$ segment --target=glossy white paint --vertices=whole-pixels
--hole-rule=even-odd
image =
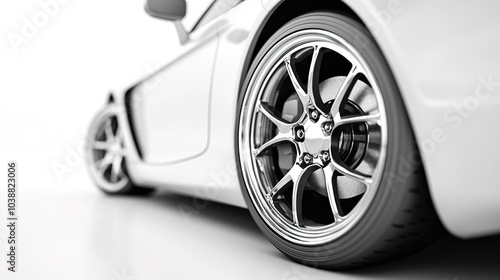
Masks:
[[[138,141],[142,152],[143,158],[147,163],[158,164],[174,163],[196,157],[203,153],[208,147],[210,120],[209,109],[212,75],[218,43],[217,30],[222,20],[217,20],[202,27],[192,34],[188,42],[184,45],[183,52],[176,60],[138,85],[134,90],[131,105],[134,115],[133,121],[136,129]]]
[[[451,233],[466,238],[500,232],[500,189],[497,185],[496,167],[500,149],[496,148],[500,132],[498,107],[500,109],[500,37],[496,35],[500,20],[496,13],[500,7],[500,3],[492,0],[472,1],[351,0],[344,2],[353,9],[369,28],[385,55],[400,87],[420,148],[433,200],[441,219]],[[215,21],[222,23],[217,28],[219,42],[213,73],[211,102],[209,107],[210,127],[207,149],[197,157],[175,164],[148,164],[136,158],[133,150],[128,162],[131,177],[139,184],[148,184],[168,188],[185,194],[199,196],[234,205],[245,207],[235,170],[234,135],[236,112],[236,103],[245,56],[260,25],[268,13],[281,1],[277,0],[247,0]],[[407,169],[419,163],[411,158],[407,159],[401,158],[401,168],[395,176],[405,176]],[[200,120],[199,116],[188,114],[185,121]],[[182,82],[192,81],[185,77]]]

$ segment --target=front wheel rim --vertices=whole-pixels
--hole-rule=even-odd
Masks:
[[[239,131],[239,152],[243,178],[250,198],[258,214],[271,230],[290,242],[306,245],[318,245],[339,238],[360,221],[370,206],[379,186],[385,161],[387,141],[386,118],[383,97],[370,67],[356,49],[346,41],[333,33],[321,30],[304,30],[288,36],[278,42],[259,63],[246,90],[242,108],[248,108],[240,114]],[[281,167],[283,144],[295,152],[290,169]],[[298,105],[295,116],[283,113],[294,96]],[[351,209],[345,206],[350,199],[355,202]],[[340,67],[324,67],[331,61]],[[327,207],[331,213],[331,217],[324,211]],[[287,99],[287,91],[293,92]]]

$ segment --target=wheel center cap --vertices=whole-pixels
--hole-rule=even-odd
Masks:
[[[305,135],[305,145],[309,153],[314,154],[316,154],[323,150],[325,146],[328,146],[328,140],[323,133],[321,126],[318,124],[313,124],[307,128]]]

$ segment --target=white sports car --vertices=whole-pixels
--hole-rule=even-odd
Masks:
[[[106,106],[96,117],[90,128],[87,160],[90,174],[99,188],[110,194],[144,194],[160,188],[249,209],[255,221],[270,242],[288,257],[305,264],[328,269],[346,269],[386,261],[415,252],[435,240],[445,228],[457,237],[471,238],[500,232],[500,188],[497,184],[500,130],[500,47],[498,1],[366,0],[333,1],[315,0],[215,0],[191,31],[186,31],[181,21],[187,12],[185,0],[147,0],[146,10],[151,16],[174,21],[183,47],[177,59],[156,73],[131,87],[111,93]]]

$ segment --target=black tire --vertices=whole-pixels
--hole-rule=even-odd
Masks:
[[[423,168],[419,158],[418,150],[408,117],[397,85],[390,69],[381,51],[365,26],[350,17],[341,14],[328,12],[313,12],[293,19],[276,32],[261,49],[254,61],[246,78],[239,101],[238,116],[250,108],[242,108],[245,93],[255,70],[268,51],[282,39],[295,32],[307,29],[319,29],[331,32],[339,36],[355,47],[371,68],[378,83],[384,98],[387,115],[388,133],[388,148],[381,182],[373,200],[364,216],[347,233],[332,241],[318,246],[305,246],[285,240],[268,226],[257,210],[249,195],[247,184],[243,178],[243,173],[241,163],[238,170],[241,180],[242,191],[250,211],[258,226],[273,245],[291,259],[307,265],[329,269],[346,269],[369,265],[402,257],[420,250],[435,240],[443,231],[431,201]],[[236,134],[236,155],[240,164],[239,138]],[[401,164],[411,163],[410,168],[405,167],[402,174]],[[237,121],[237,133],[241,130]]]

